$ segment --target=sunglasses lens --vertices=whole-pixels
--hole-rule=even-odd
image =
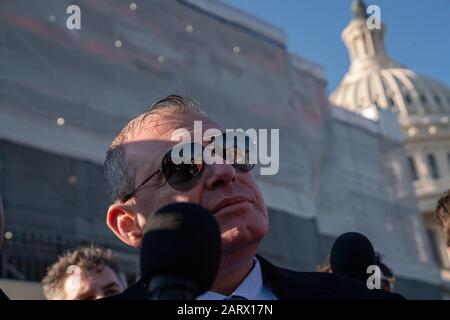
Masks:
[[[199,157],[194,151],[200,150],[200,154],[201,156],[202,146],[195,148],[193,143],[191,146],[191,156],[189,157],[184,156],[182,151],[179,152],[179,156],[184,160],[179,164],[174,163],[172,156],[172,149],[164,156],[162,163],[162,172],[169,185],[173,188],[180,191],[187,191],[195,187],[203,172],[204,164]]]
[[[249,171],[253,169],[255,165],[255,164],[251,163],[250,159],[250,155],[248,149],[242,149],[237,146],[235,146],[231,148],[225,148],[225,158],[227,163],[231,163],[235,169],[239,171],[244,173]]]
[[[224,157],[227,163],[231,163],[235,169],[243,173],[248,172],[254,168],[256,163],[255,159],[256,149],[256,145],[251,137],[240,131],[237,131],[230,134],[225,133],[223,136],[224,150]]]
[[[254,167],[256,165],[252,164],[234,164],[233,167],[239,171],[243,173],[251,171]]]
[[[195,143],[178,147],[169,151],[164,157],[162,163],[162,171],[165,178],[169,185],[173,188],[180,191],[187,191],[194,188],[203,173],[205,166],[203,159],[203,153],[204,149],[202,145]],[[256,153],[256,144],[249,136],[242,132],[235,132],[230,135],[226,133],[213,139],[211,143],[215,144],[214,150],[224,150],[221,156],[227,163],[232,164],[235,169],[243,173],[248,172],[254,168],[256,163],[254,157]],[[190,154],[183,154],[190,150]],[[172,158],[174,155],[177,159]]]

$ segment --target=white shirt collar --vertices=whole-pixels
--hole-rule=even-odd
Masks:
[[[239,286],[230,296],[226,296],[215,292],[209,291],[197,297],[197,300],[223,300],[227,299],[232,296],[238,296],[243,297],[249,300],[264,300],[275,299],[275,298],[269,288],[264,285],[259,261],[255,256],[254,261],[254,265],[251,271],[248,275],[242,282]]]

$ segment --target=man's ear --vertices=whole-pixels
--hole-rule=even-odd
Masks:
[[[140,247],[141,243],[142,235],[142,230],[138,222],[137,214],[130,211],[128,207],[121,204],[114,204],[109,207],[107,214],[107,220],[106,222],[109,227],[115,234],[118,238],[128,245],[136,247]]]

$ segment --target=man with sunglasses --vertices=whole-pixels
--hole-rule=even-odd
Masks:
[[[305,273],[295,272],[276,267],[256,254],[260,243],[268,231],[268,212],[262,195],[251,172],[253,165],[249,163],[206,164],[196,161],[176,165],[170,151],[179,143],[172,138],[175,130],[184,129],[193,133],[194,121],[202,121],[203,130],[214,129],[224,130],[220,125],[208,118],[200,109],[199,105],[189,98],[173,95],[154,103],[150,110],[131,121],[114,140],[107,153],[105,164],[105,176],[113,203],[108,209],[107,224],[117,237],[127,244],[139,248],[148,215],[166,204],[174,202],[193,202],[205,207],[215,215],[221,230],[222,248],[221,264],[215,281],[210,291],[197,298],[202,299],[226,300],[321,299],[388,299],[396,297],[380,291],[372,291],[367,289],[357,281],[323,273]],[[145,289],[143,283],[139,282],[113,299],[145,299]],[[248,144],[244,146],[236,146],[236,150],[247,152]],[[208,143],[202,142],[203,147],[207,147]]]

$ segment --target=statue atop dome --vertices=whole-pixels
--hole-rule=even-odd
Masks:
[[[355,18],[362,19],[366,19],[367,17],[366,6],[363,0],[354,0],[352,4],[352,10],[354,19]]]

